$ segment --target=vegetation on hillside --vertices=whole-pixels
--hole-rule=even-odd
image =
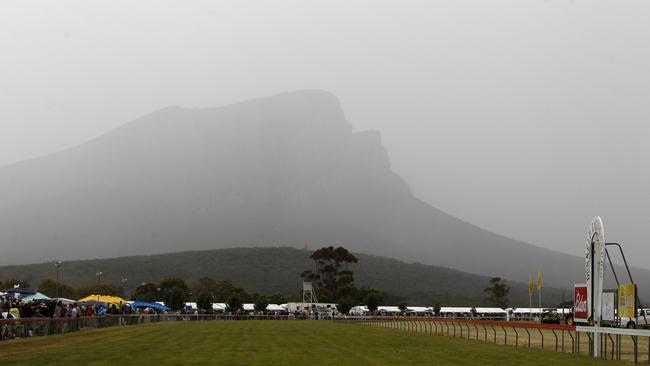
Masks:
[[[508,296],[510,289],[501,278],[497,277],[492,277],[489,282],[489,287],[485,288],[484,291],[487,295],[485,301],[490,305],[497,307],[503,308],[507,308],[509,303]]]
[[[182,278],[189,286],[193,298],[203,290],[211,291],[215,301],[225,302],[231,293],[239,291],[245,302],[253,302],[252,293],[266,294],[270,303],[282,303],[300,298],[302,274],[305,269],[317,270],[317,265],[310,257],[312,251],[286,247],[270,248],[242,248],[172,253],[163,255],[141,256],[73,261],[66,261],[61,265],[59,279],[66,289],[92,286],[96,284],[96,271],[103,271],[102,284],[109,285],[121,294],[126,290],[125,297],[135,292],[143,283],[157,284],[166,278]],[[396,304],[403,300],[412,305],[430,306],[437,303],[447,306],[475,306],[488,305],[483,292],[490,278],[443,267],[404,262],[389,258],[353,253],[359,263],[352,263],[347,267],[354,272],[354,280],[358,287],[379,289],[384,293],[382,304]],[[7,288],[22,281],[37,288],[45,280],[55,278],[56,270],[53,262],[38,264],[0,267],[0,279]],[[510,306],[528,306],[527,283],[506,282],[511,289],[509,296]],[[553,307],[562,300],[561,290],[546,287],[544,291],[543,302]],[[149,285],[148,290],[140,289],[146,296],[137,298],[143,300],[153,300],[156,287]],[[55,296],[50,282],[48,295]],[[122,278],[127,278],[129,282],[122,283]]]

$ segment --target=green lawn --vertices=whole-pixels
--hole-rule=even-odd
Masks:
[[[586,357],[535,349],[519,349],[452,337],[406,333],[351,324],[344,324],[321,321],[207,321],[158,324],[84,331],[73,334],[0,342],[0,359],[4,364],[15,365],[185,365],[378,365],[568,365],[574,366],[611,363]]]

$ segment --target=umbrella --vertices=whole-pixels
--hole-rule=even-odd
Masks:
[[[51,300],[53,299],[39,292],[35,293],[37,294],[27,295],[21,298],[21,300],[25,302],[41,300]]]
[[[5,292],[10,293],[16,293],[26,295],[31,295],[36,294],[37,291],[27,287],[18,286],[16,287],[5,290]]]
[[[76,303],[77,301],[71,299],[63,298],[58,298],[58,301],[62,302],[64,304],[68,305]]]
[[[171,310],[170,308],[160,304],[156,303],[140,301],[133,301],[135,302],[131,303],[131,307],[138,307],[151,308],[153,309],[167,311]]]
[[[93,305],[99,304],[102,305],[106,305],[107,303],[103,301],[91,300],[80,301],[82,300],[76,302],[80,304]]]
[[[101,295],[93,294],[79,300],[79,302],[89,302],[91,301],[107,303],[112,304],[127,303],[127,300],[124,299],[119,297],[106,295]]]

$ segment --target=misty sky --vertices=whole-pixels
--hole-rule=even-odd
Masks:
[[[325,89],[339,96],[348,119],[356,130],[379,129],[396,171],[405,178],[419,197],[456,216],[496,232],[556,250],[583,255],[586,229],[592,216],[602,215],[608,240],[623,242],[633,265],[649,267],[645,228],[650,220],[650,144],[650,1],[461,1],[103,1],[4,1],[0,2],[0,165],[47,154],[85,141],[130,120],[166,106],[209,107],[297,89]]]

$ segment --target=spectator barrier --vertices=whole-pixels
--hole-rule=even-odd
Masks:
[[[595,337],[600,337],[601,351],[600,357],[608,359],[630,361],[637,363],[644,361],[650,364],[650,330],[611,328],[601,328],[512,321],[499,321],[445,318],[383,317],[365,317],[337,319],[344,322],[380,328],[386,328],[401,331],[459,337],[498,344],[508,345],[516,347],[533,347],[562,352],[566,352],[589,355],[593,355]]]
[[[138,314],[136,315],[113,315],[71,318],[28,318],[0,320],[0,341],[19,338],[38,336],[43,336],[76,332],[83,329],[99,329],[109,327],[123,326],[178,321],[232,320],[282,320],[305,319],[291,315],[232,315],[210,314],[154,314],[150,315]]]

